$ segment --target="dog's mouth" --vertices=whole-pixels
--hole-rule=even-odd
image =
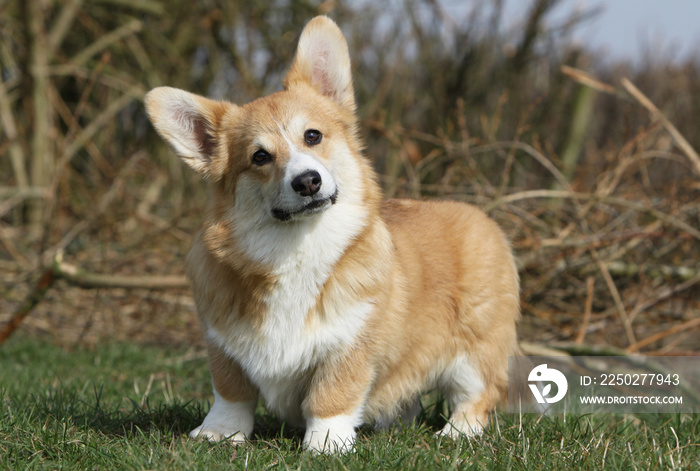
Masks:
[[[323,211],[336,203],[338,192],[337,190],[329,197],[321,199],[313,199],[307,204],[298,209],[291,210],[287,209],[277,208],[272,208],[272,214],[274,218],[280,221],[288,221],[297,216],[304,216],[314,214]]]

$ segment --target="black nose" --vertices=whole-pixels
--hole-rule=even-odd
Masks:
[[[311,170],[299,175],[293,179],[291,185],[294,191],[303,196],[312,196],[318,192],[322,184],[322,180],[320,175],[316,170]]]

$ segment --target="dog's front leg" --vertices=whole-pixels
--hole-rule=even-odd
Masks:
[[[213,441],[228,439],[235,443],[240,443],[252,435],[254,420],[254,412],[257,404],[258,392],[236,361],[229,357],[220,347],[210,340],[208,344],[208,354],[214,392],[214,402],[202,424],[190,433],[191,438],[201,437]]]
[[[317,453],[332,452],[346,453],[353,450],[356,435],[355,428],[362,424],[366,397],[371,385],[372,373],[362,352],[354,351],[340,360],[330,361],[318,367],[313,379],[308,395],[303,404],[303,411],[306,422],[306,430],[303,443],[305,448]]]

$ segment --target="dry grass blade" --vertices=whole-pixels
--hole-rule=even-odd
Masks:
[[[592,312],[593,299],[594,291],[594,277],[587,277],[587,293],[582,324],[578,335],[575,342],[578,346],[582,344],[586,334],[590,320]]]
[[[637,315],[655,305],[669,298],[674,295],[684,291],[694,286],[695,284],[700,283],[700,272],[696,272],[695,275],[677,286],[663,289],[659,292],[651,299],[647,301],[639,303],[632,311],[630,314],[630,319],[634,320]]]
[[[700,176],[700,156],[678,130],[654,104],[627,78],[623,78],[621,82],[624,88],[643,106],[649,111],[654,119],[658,119],[663,125],[676,142],[679,147],[691,161],[698,176]]]
[[[574,80],[584,85],[604,93],[615,94],[617,90],[612,86],[601,81],[595,78],[586,72],[585,71],[564,65],[561,68],[562,73]]]
[[[634,343],[627,347],[626,351],[629,353],[637,352],[642,348],[653,343],[676,333],[693,329],[700,326],[700,317],[698,317],[676,325],[662,332],[660,332],[642,340]]]
[[[591,249],[591,253],[614,300],[616,308],[620,316],[629,343],[633,344],[637,342],[631,323],[630,319],[621,296],[606,266],[595,249]]]

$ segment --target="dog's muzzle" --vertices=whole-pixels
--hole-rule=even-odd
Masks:
[[[335,204],[337,200],[338,192],[337,190],[330,196],[326,198],[311,199],[311,201],[297,209],[292,210],[288,209],[276,208],[272,209],[272,214],[274,218],[280,221],[289,221],[295,216],[304,216],[320,212]]]

